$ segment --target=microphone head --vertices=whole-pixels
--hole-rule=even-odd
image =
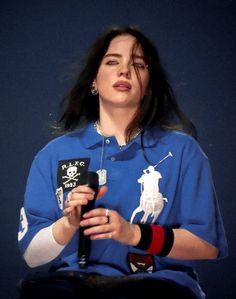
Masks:
[[[91,172],[83,172],[81,175],[80,180],[80,184],[82,185],[86,185],[92,188],[96,192],[98,189],[99,181],[98,174],[95,172],[89,171]]]

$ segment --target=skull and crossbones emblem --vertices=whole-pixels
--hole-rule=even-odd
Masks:
[[[71,181],[78,181],[78,178],[75,178],[81,174],[76,172],[78,171],[76,170],[78,170],[76,166],[70,166],[67,170],[67,175],[62,177],[64,178],[62,179],[66,179],[68,180],[62,183],[65,184],[66,184]]]

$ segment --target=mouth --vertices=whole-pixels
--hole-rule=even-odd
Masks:
[[[120,91],[129,91],[131,88],[131,84],[129,82],[123,81],[117,81],[113,86],[114,88]]]

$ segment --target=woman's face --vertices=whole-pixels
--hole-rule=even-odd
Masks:
[[[107,51],[102,60],[96,77],[94,82],[95,86],[98,90],[100,101],[100,103],[113,106],[113,107],[128,108],[137,108],[139,105],[141,100],[145,94],[149,81],[149,71],[144,59],[142,50],[140,46],[133,48],[136,40],[132,35],[119,35],[111,41]]]

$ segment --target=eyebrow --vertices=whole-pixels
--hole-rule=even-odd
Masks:
[[[121,56],[122,58],[122,55],[117,53],[109,53],[105,55],[104,54],[104,58],[110,57],[111,56],[120,58]],[[133,55],[133,58],[140,58],[144,60],[145,60],[144,56],[140,55]]]

